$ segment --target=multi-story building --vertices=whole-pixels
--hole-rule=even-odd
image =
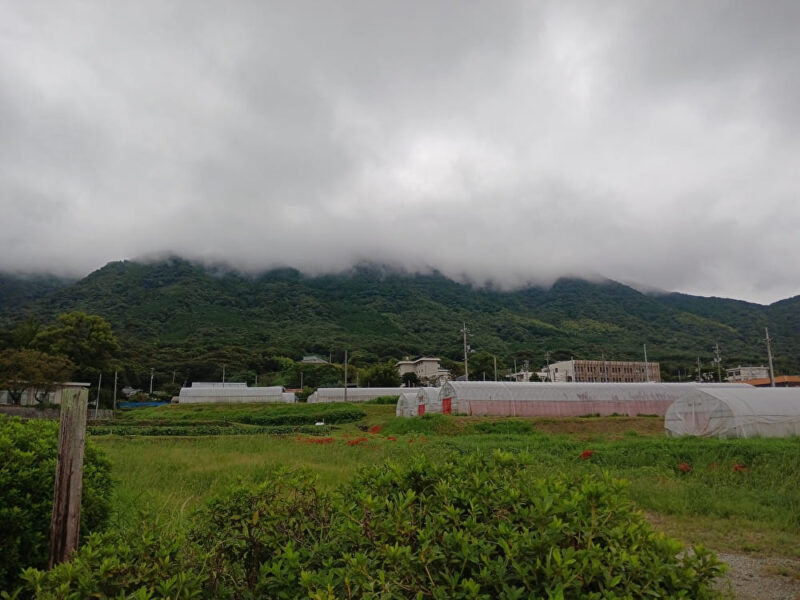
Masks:
[[[547,375],[547,380],[554,382],[607,382],[622,383],[661,382],[660,367],[659,362],[643,362],[592,360],[570,360],[553,363],[543,369]]]
[[[414,373],[421,383],[432,385],[439,385],[450,378],[450,371],[441,368],[439,358],[431,356],[424,356],[411,361],[407,356],[405,360],[396,362],[396,366],[401,377],[408,373]]]
[[[738,367],[726,369],[727,382],[742,382],[750,380],[769,378],[769,369],[765,366],[738,366]]]

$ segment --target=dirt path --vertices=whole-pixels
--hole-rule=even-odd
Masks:
[[[729,565],[729,570],[719,583],[719,589],[737,600],[800,600],[800,559],[769,557],[756,557],[740,554],[719,553],[718,558]]]

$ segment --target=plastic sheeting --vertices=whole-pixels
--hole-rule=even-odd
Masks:
[[[697,388],[738,387],[752,389],[747,384],[648,383],[526,383],[504,382],[448,382],[440,390],[441,409],[444,414],[461,414],[479,416],[527,416],[547,417],[620,414],[634,416],[638,414],[657,415],[663,416],[671,404],[687,393]]]
[[[377,388],[347,388],[347,402],[359,403],[383,396],[399,396],[403,393],[408,392],[416,392],[419,388],[388,387],[384,388]],[[345,388],[318,388],[315,392],[308,397],[307,403],[320,403],[345,402]]]
[[[687,435],[727,438],[772,437],[784,437],[800,435],[800,389],[795,388],[767,389],[749,387],[736,389],[697,389],[687,393],[670,406],[665,417],[665,429],[668,435],[676,436]]]
[[[441,414],[441,403],[439,397],[440,388],[430,387],[425,387],[413,392],[406,392],[400,395],[397,405],[396,412],[396,416],[409,417],[419,416],[423,414]]]
[[[285,393],[283,388],[279,386],[267,387],[243,387],[239,386],[225,387],[193,387],[181,388],[178,400],[180,404],[205,403],[294,403],[296,399],[293,393]]]

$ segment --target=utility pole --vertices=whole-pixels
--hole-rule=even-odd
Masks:
[[[770,385],[771,387],[775,387],[775,381],[773,365],[773,359],[771,351],[771,338],[769,337],[768,328],[765,327],[765,340],[767,347],[769,365]]]
[[[227,366],[223,365],[222,378],[223,388],[224,386],[226,374],[226,367]],[[152,384],[151,385],[152,387]]]
[[[54,496],[50,530],[50,545],[49,568],[57,564],[71,559],[72,555],[77,548],[79,540],[83,466],[88,402],[88,391],[84,388],[63,389],[61,403],[57,461],[54,488]]]
[[[153,391],[153,390],[154,368],[151,368],[151,373],[149,390],[149,394],[152,395]]]
[[[114,377],[113,397],[112,402],[112,409],[115,413],[116,410],[117,392],[118,373],[118,370],[115,370]]]
[[[550,382],[551,382],[555,381],[551,375],[550,368],[550,356],[551,356],[549,351],[546,351],[545,355],[547,367],[547,377]]]
[[[172,381],[173,385],[175,383],[176,371],[177,370],[173,370],[172,379]]]
[[[303,382],[304,374],[302,371],[300,374],[300,385],[301,389],[304,387]]]
[[[496,356],[493,356],[494,362],[494,381],[497,381],[497,363]]]
[[[468,364],[468,358],[469,346],[467,343],[467,336],[469,332],[467,328],[465,321],[463,327],[461,331],[463,335],[464,357],[465,381],[469,381]]]
[[[722,382],[721,375],[721,358],[720,349],[717,341],[714,348],[714,361],[717,365],[718,373],[718,382],[720,383]]]
[[[98,417],[99,404],[100,396],[100,391],[102,380],[102,371],[99,375],[98,386],[96,398],[95,415],[95,419],[99,418]]]
[[[348,377],[347,371],[348,355],[347,350],[345,350],[344,365],[344,401],[347,402],[347,375]]]
[[[701,384],[701,366],[699,357],[697,357],[697,382]]]
[[[644,354],[645,379],[645,381],[649,383],[650,382],[649,369],[647,354],[646,344],[643,344]]]

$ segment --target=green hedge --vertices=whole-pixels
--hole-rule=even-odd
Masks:
[[[260,434],[283,435],[299,433],[308,434],[314,434],[320,432],[318,427],[306,425],[300,426],[290,426],[286,425],[276,426],[225,426],[203,425],[181,425],[149,426],[133,426],[129,425],[111,426],[90,426],[87,431],[92,435],[150,436],[179,436],[232,435],[253,435]]]
[[[49,556],[49,530],[51,519],[58,440],[58,422],[38,419],[26,420],[0,415],[0,590],[10,589],[16,582],[22,567],[45,567]],[[88,441],[85,450],[81,523],[81,535],[102,529],[109,517],[112,482],[110,475],[110,464],[101,450]]]
[[[703,599],[717,597],[711,584],[723,567],[711,553],[699,547],[685,553],[679,543],[654,532],[624,496],[624,484],[610,478],[534,477],[531,457],[495,452],[491,456],[475,454],[434,461],[418,456],[402,464],[382,464],[363,471],[349,484],[332,494],[321,491],[309,474],[284,469],[273,472],[260,487],[236,487],[195,515],[186,541],[164,533],[164,544],[136,533],[134,542],[95,540],[77,555],[74,565],[62,565],[49,572],[27,571],[24,593],[43,598],[90,597],[170,598],[213,597],[237,599],[266,598],[361,599],[422,598],[548,598],[581,599],[658,597]]]

